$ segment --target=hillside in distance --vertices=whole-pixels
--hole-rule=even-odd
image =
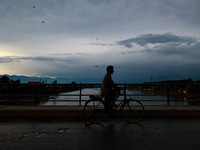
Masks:
[[[5,75],[0,75],[0,79],[2,76],[6,76],[10,79],[16,81],[16,80],[20,80],[20,83],[29,83],[27,82],[32,81],[46,83],[52,83],[56,81],[58,82],[56,83],[67,83],[65,84],[74,82],[79,83],[100,83],[101,81],[101,79],[93,78],[76,79],[72,79],[61,77],[55,78],[47,77],[43,77],[27,76],[19,75],[21,76],[15,75],[11,75],[3,74]]]
[[[25,76],[21,75],[21,76],[14,75],[10,75],[4,74],[6,75],[0,75],[0,79],[2,76],[7,76],[9,79],[14,80],[18,80],[19,78],[21,84],[22,83],[28,83],[29,81],[33,81],[47,83],[51,83],[55,81],[57,81],[57,83],[70,83],[73,81],[70,82],[70,80],[66,78],[59,78],[43,77],[37,77],[31,76],[33,77]]]

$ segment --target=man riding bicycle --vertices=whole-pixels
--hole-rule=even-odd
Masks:
[[[102,96],[105,96],[105,107],[110,108],[111,106],[111,108],[115,106],[115,102],[119,96],[120,94],[120,88],[117,87],[114,83],[112,79],[111,74],[115,73],[114,72],[114,67],[112,66],[108,66],[106,70],[107,72],[103,79],[101,86],[101,92]]]

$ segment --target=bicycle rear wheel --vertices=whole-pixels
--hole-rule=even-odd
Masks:
[[[91,99],[87,101],[86,102],[83,108],[83,114],[86,121],[88,121],[92,123],[98,123],[102,121],[103,121],[103,118],[104,120],[106,114],[105,113],[105,108],[104,104],[100,98],[100,100],[98,99]]]
[[[143,105],[140,101],[132,99],[129,99],[122,105],[121,110],[121,114],[124,120],[128,122],[129,123],[136,123],[138,122],[143,118],[145,110],[144,111],[144,107]]]

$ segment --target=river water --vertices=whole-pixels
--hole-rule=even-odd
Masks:
[[[40,105],[48,105],[52,106],[59,105],[77,105],[81,104],[79,103],[80,96],[79,98],[80,91],[78,90],[76,91],[74,91],[66,93],[61,93],[56,96],[53,96],[49,97],[49,101],[45,102],[41,102]],[[142,101],[143,104],[146,105],[167,105],[167,96],[161,95],[162,94],[158,95],[158,93],[155,97],[155,94],[151,93],[147,93],[140,91],[136,91],[128,90],[126,91],[127,95],[131,94],[130,95],[134,94],[136,96],[127,96],[127,98],[131,98]],[[85,101],[89,99],[89,97],[88,95],[91,95],[100,94],[100,89],[98,88],[86,88],[81,90],[82,95],[86,95],[88,96],[81,96],[81,101],[82,99],[81,105],[82,105],[86,102]],[[170,97],[170,105],[192,105],[186,99],[182,97],[180,100],[180,98],[178,99],[174,97]],[[121,96],[117,99],[119,100],[123,100],[124,96]],[[68,96],[70,95],[78,95],[76,96]]]

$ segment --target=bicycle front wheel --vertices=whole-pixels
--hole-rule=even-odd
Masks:
[[[121,114],[123,118],[123,119],[129,123],[136,123],[138,122],[143,118],[145,110],[144,111],[144,107],[143,105],[140,101],[132,99],[128,99],[124,104],[124,106],[123,104],[121,110]]]
[[[98,123],[102,121],[103,121],[103,118],[104,120],[106,114],[105,113],[105,107],[103,102],[102,101],[102,100],[95,99],[91,99],[87,101],[86,102],[83,108],[83,113],[85,120],[90,122],[93,123]]]

